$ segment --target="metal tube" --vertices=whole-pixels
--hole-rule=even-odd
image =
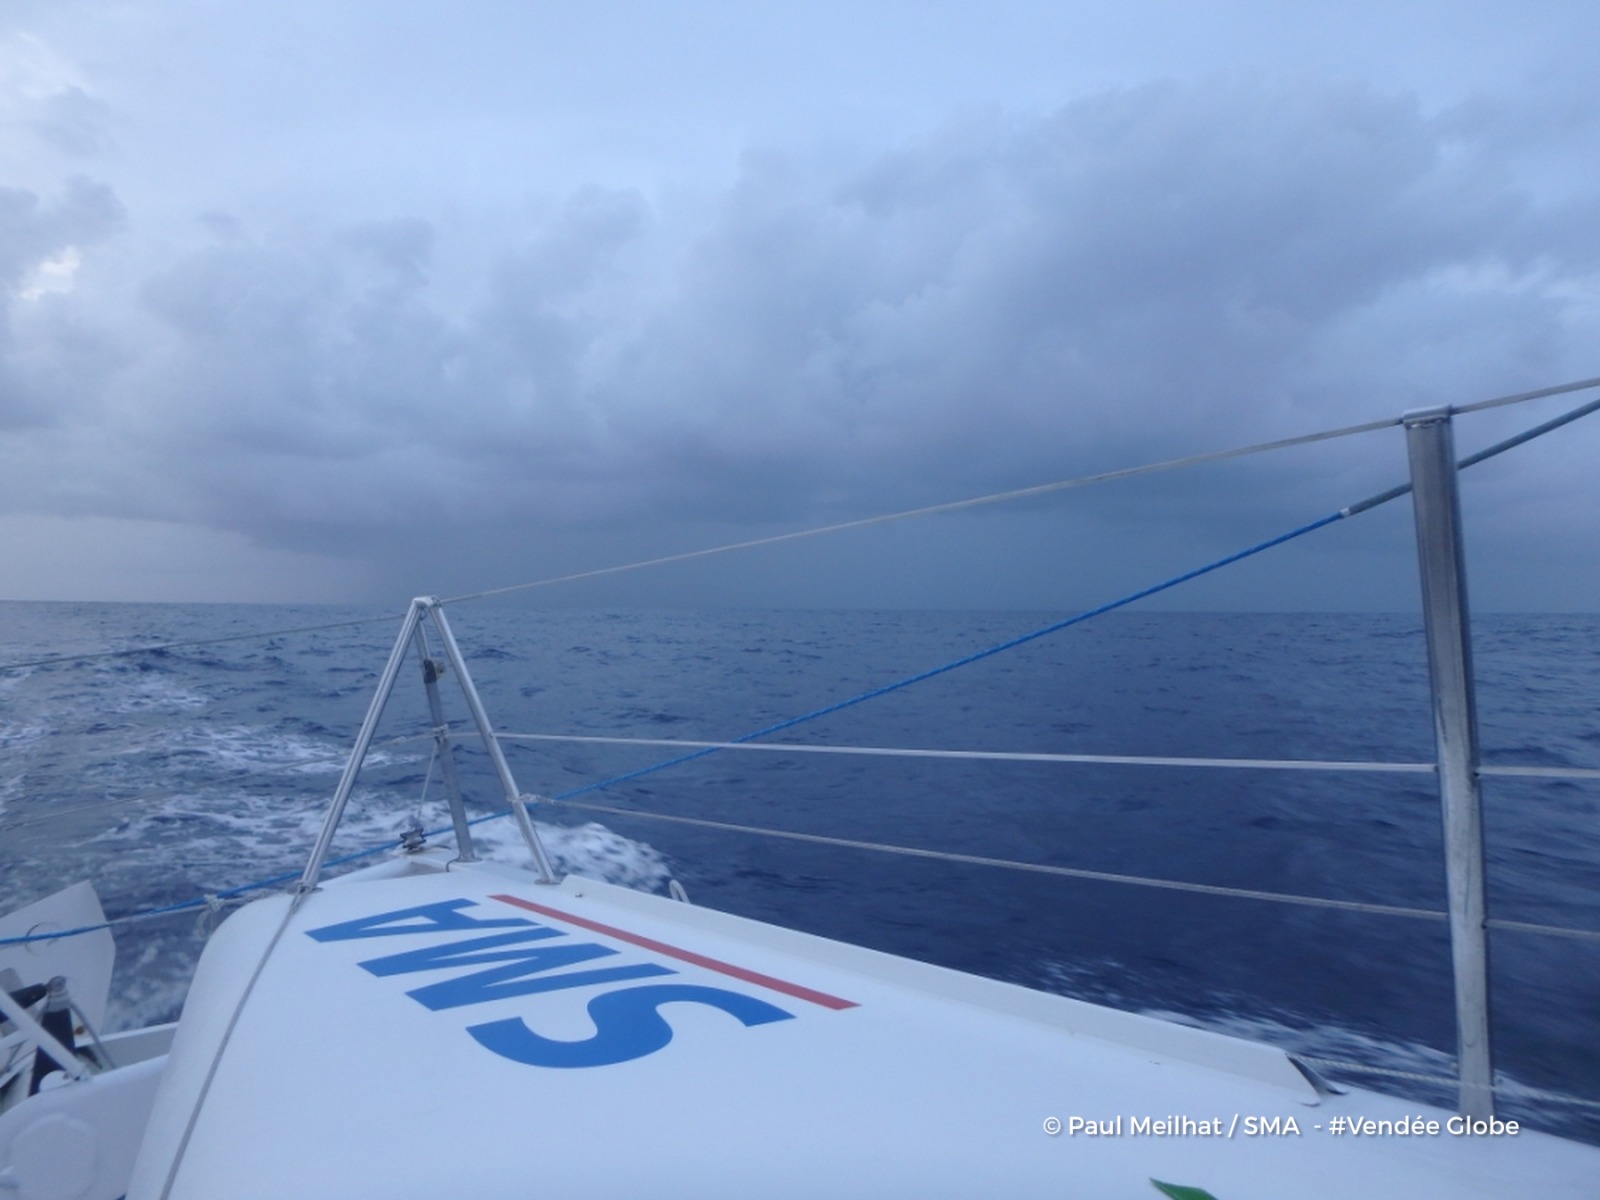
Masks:
[[[556,883],[556,876],[532,822],[491,723],[438,601],[431,600],[428,610],[451,666],[455,672],[469,710],[496,771],[507,802],[529,849],[542,883]]]
[[[477,862],[453,756],[448,725],[445,718],[437,681],[439,669],[442,665],[430,656],[422,624],[418,623],[414,639],[421,663],[438,759],[441,764],[458,850],[458,862]]]
[[[315,889],[321,869],[387,701],[392,691],[399,669],[430,598],[417,598],[411,603],[345,767],[314,849],[295,891],[298,898]]]
[[[0,1015],[14,1024],[24,1037],[35,1045],[37,1052],[43,1052],[50,1058],[73,1080],[83,1080],[90,1073],[78,1056],[48,1031],[21,1005],[16,1002],[5,988],[0,987]]]
[[[1409,414],[1404,419],[1411,473],[1440,786],[1458,1036],[1459,1112],[1465,1117],[1488,1118],[1494,1107],[1490,1025],[1486,895],[1476,717],[1462,534],[1450,412],[1446,409]]]

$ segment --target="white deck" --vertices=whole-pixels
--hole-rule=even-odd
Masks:
[[[878,1197],[1073,1196],[1157,1200],[1151,1178],[1207,1190],[1219,1200],[1525,1195],[1594,1198],[1600,1151],[1530,1132],[1498,1137],[1332,1135],[1333,1117],[1449,1119],[1450,1114],[1367,1093],[1321,1097],[1284,1055],[1269,1048],[1002,984],[572,877],[552,888],[510,869],[479,865],[322,888],[286,921],[288,898],[265,899],[234,915],[214,937],[197,972],[129,1193],[129,1200],[500,1197]],[[1046,1133],[1046,1118],[1118,1121],[1120,1134]],[[486,940],[475,961],[427,962],[413,953]],[[1136,1122],[1187,1120],[1213,1132],[1135,1132]],[[1293,1121],[1299,1134],[1247,1134],[1249,1117]],[[376,927],[358,924],[406,908],[452,905]]]

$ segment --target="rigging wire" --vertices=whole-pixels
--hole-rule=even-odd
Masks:
[[[1120,479],[1161,472],[1389,428],[1399,423],[1399,417],[1242,447],[1174,459],[910,509],[643,560],[604,567],[446,598],[441,604],[453,604],[706,557],[827,534],[1023,499]]]
[[[440,604],[453,604],[673,563],[853,529],[1012,501],[1121,479],[1221,461],[1395,427],[1406,419],[1403,415],[1276,440],[1104,472],[769,536],[469,593],[442,599]],[[137,647],[0,663],[0,672],[134,656],[142,654],[391,622],[388,615],[208,638],[174,640]],[[1452,414],[1465,414],[1600,387],[1600,376],[1441,409]],[[1535,428],[1506,443],[1461,461],[1465,467],[1593,411],[1600,401]],[[1408,484],[1352,507],[1348,516],[1409,492]]]
[[[1600,387],[1600,376],[1531,390],[1504,395],[1499,397],[1457,406],[1450,406],[1447,411],[1453,414],[1467,414],[1548,397]]]
[[[1211,463],[1381,430],[1405,423],[1405,415],[1280,439],[1109,471],[1059,481],[790,532],[479,591],[444,599],[440,603],[449,604],[503,595],[821,535],[1048,494],[1089,485]],[[1455,414],[1465,414],[1600,387],[1600,376],[1512,394],[1440,410]],[[1549,429],[1530,431],[1522,440],[1530,440]],[[1582,412],[1559,420],[1564,425]],[[1406,494],[1408,486],[1394,496]]]

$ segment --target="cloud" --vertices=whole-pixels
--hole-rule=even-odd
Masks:
[[[388,553],[415,530],[456,552],[480,530],[536,530],[556,542],[582,530],[642,529],[676,521],[764,524],[826,519],[1031,482],[1546,382],[1576,365],[1574,329],[1592,321],[1596,260],[1584,219],[1596,200],[1592,188],[1544,194],[1522,184],[1503,121],[1484,108],[1429,115],[1409,96],[1353,86],[1230,80],[1108,90],[1045,115],[975,114],[861,162],[764,150],[747,152],[730,188],[696,205],[630,188],[589,186],[477,224],[442,216],[262,222],[213,210],[155,260],[107,187],[77,181],[49,204],[27,190],[0,191],[0,281],[14,298],[26,274],[70,246],[80,248],[87,285],[32,306],[29,352],[1,344],[9,390],[0,421],[39,423],[48,396],[74,394],[73,416],[43,452],[4,445],[7,507],[204,524],[292,552]],[[1301,488],[1297,471],[1243,476],[1283,504]],[[486,244],[486,261],[465,301],[455,281]],[[1242,497],[1222,493],[1192,511],[1230,512]]]
[[[63,88],[45,97],[39,104],[39,112],[32,122],[34,132],[59,151],[75,157],[92,158],[102,155],[112,147],[110,111],[109,106],[76,85]]]
[[[639,405],[635,427],[671,461],[747,463],[770,463],[788,489],[809,473],[817,496],[830,489],[872,490],[861,476],[892,481],[877,500],[915,499],[957,486],[988,486],[1249,435],[1273,419],[1275,403],[1300,404],[1308,424],[1351,410],[1350,383],[1382,396],[1383,359],[1337,373],[1324,363],[1334,342],[1349,350],[1374,335],[1363,318],[1405,294],[1414,329],[1446,327],[1462,341],[1489,315],[1450,282],[1461,273],[1493,271],[1521,280],[1539,259],[1526,201],[1467,147],[1451,143],[1408,101],[1351,89],[1297,91],[1217,83],[1107,93],[1040,120],[992,118],[942,132],[839,180],[810,178],[780,159],[753,156],[684,270],[680,302],[639,338],[621,390]],[[1493,324],[1497,341],[1517,343],[1523,368],[1556,333],[1558,305],[1547,288],[1507,288]],[[1470,384],[1475,394],[1516,373],[1502,369]]]
[[[46,160],[58,156],[69,161],[94,158],[106,153],[112,146],[113,113],[109,105],[90,89],[78,69],[42,40],[25,32],[0,32],[0,149],[14,162],[23,163],[38,159],[37,150],[44,149]]]
[[[18,188],[0,187],[0,287],[9,292],[16,290],[30,271],[71,247],[89,245],[104,239],[120,226],[124,215],[121,204],[109,187],[84,178],[70,179],[62,196],[53,203],[43,202],[35,192]]]
[[[120,227],[124,214],[118,199],[106,185],[76,177],[68,182],[59,198],[50,203],[28,189],[0,187],[0,431],[50,422],[50,391],[31,372],[32,345],[20,345],[14,329],[14,314],[19,304],[30,308],[54,294],[70,293],[84,250],[107,239]],[[68,349],[74,341],[70,330],[58,331],[58,348]]]

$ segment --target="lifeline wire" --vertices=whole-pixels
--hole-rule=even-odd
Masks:
[[[840,754],[882,758],[962,758],[971,762],[1002,763],[1069,763],[1080,766],[1215,766],[1243,771],[1357,771],[1376,774],[1435,774],[1437,763],[1352,762],[1338,758],[1183,758],[1152,754],[1044,754],[1030,750],[933,750],[912,746],[838,746],[837,742],[696,742],[686,738],[605,738],[583,733],[495,733],[501,742],[578,742],[587,746],[677,746],[686,749],[734,750],[764,750],[773,754]],[[1593,766],[1478,766],[1478,774],[1513,779],[1600,779],[1600,769]]]
[[[1434,774],[1438,768],[1431,762],[1221,758],[967,750],[781,742],[717,742],[700,740],[564,734],[504,733],[495,734],[501,742],[552,742],[636,746],[651,746],[782,753],[917,758],[1083,765],[1114,765],[1369,773]],[[1577,768],[1479,765],[1478,773],[1483,776],[1552,779],[1600,779],[1600,768]]]
[[[670,747],[786,753],[948,759],[1082,765],[1086,764],[1289,770],[1433,774],[1437,765],[1424,762],[1375,762],[1323,760],[1285,760],[1082,754],[934,749],[783,742],[719,742],[678,739],[592,736],[588,735],[497,733],[499,741],[546,741],[567,743]],[[1575,776],[1600,778],[1600,770],[1586,771]],[[1558,769],[1541,769],[1541,774],[1553,772],[1565,778],[1568,772]]]
[[[748,825],[584,802],[568,802],[567,806],[581,810],[831,846],[942,861],[1229,898],[1254,900],[1304,907],[1431,920],[1447,920],[1445,911],[1235,887],[1036,863]],[[1595,931],[1491,919],[1488,923],[1491,928],[1600,941],[1600,931]]]
[[[1215,885],[1012,860],[738,824],[582,802],[570,807],[625,817],[633,817],[845,848],[1081,879],[1232,898],[1266,901],[1289,905],[1431,920],[1447,920],[1447,912],[1418,908]]]

